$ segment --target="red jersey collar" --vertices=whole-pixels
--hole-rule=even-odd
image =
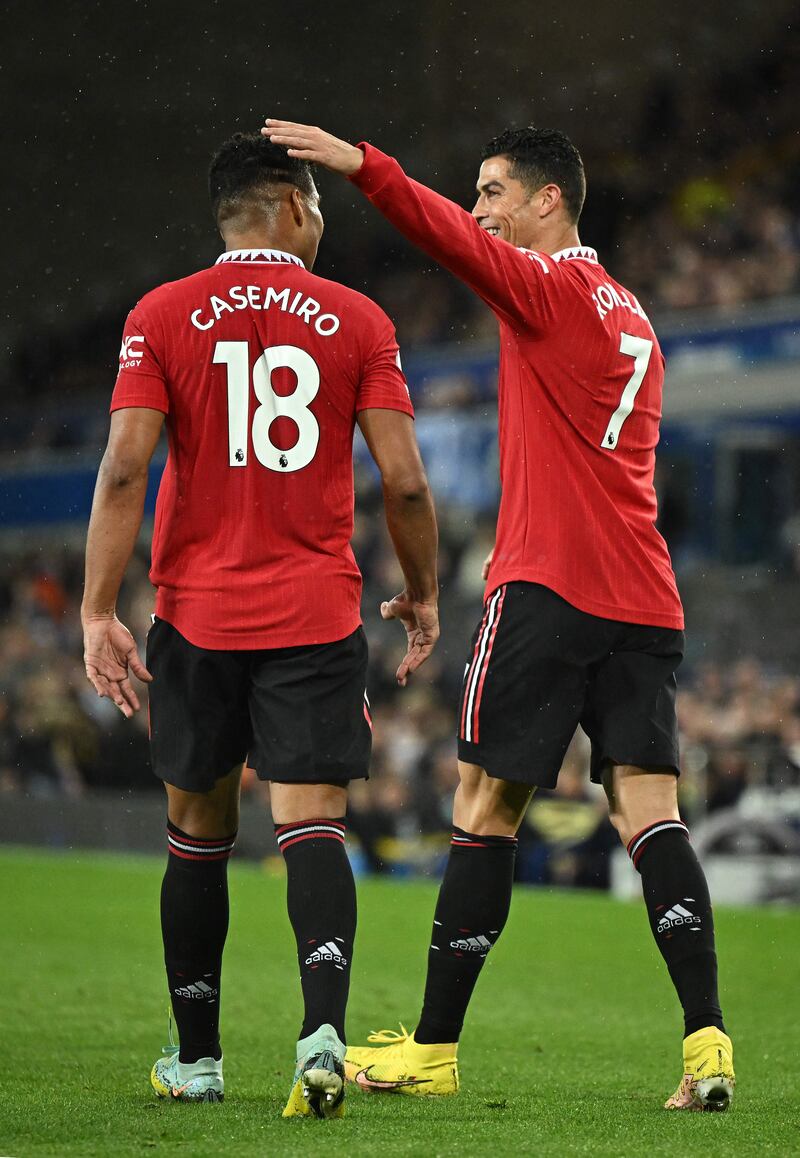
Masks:
[[[263,263],[290,263],[305,268],[303,261],[297,256],[283,251],[272,249],[247,249],[241,250],[226,251],[217,260],[215,264],[234,262]]]
[[[558,262],[564,259],[571,259],[580,258],[594,263],[598,263],[598,256],[596,251],[592,248],[581,246],[567,248],[550,255],[553,261]]]

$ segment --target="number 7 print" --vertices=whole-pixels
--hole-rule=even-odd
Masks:
[[[653,347],[651,340],[621,332],[619,352],[634,359],[634,367],[633,372],[624,389],[618,406],[611,418],[600,445],[605,449],[612,450],[616,449],[622,427],[633,410],[636,397],[647,371]]]

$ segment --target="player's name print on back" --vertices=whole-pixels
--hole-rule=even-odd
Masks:
[[[275,286],[251,285],[242,286],[238,285],[227,288],[225,296],[211,295],[207,304],[192,311],[190,321],[198,330],[209,330],[225,315],[248,309],[267,311],[273,307],[302,319],[308,325],[312,325],[318,336],[327,337],[337,332],[341,323],[337,315],[330,312],[322,312],[323,308],[319,302],[302,291],[296,291],[287,286],[278,290]]]

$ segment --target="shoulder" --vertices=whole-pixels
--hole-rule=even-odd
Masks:
[[[132,312],[139,316],[153,316],[169,308],[170,305],[183,302],[186,296],[209,279],[210,269],[204,269],[183,278],[163,283],[144,294],[135,305]]]
[[[318,292],[333,298],[341,309],[345,309],[350,317],[356,317],[362,322],[374,328],[383,329],[387,327],[392,327],[392,323],[385,311],[372,299],[364,294],[340,283],[314,274],[309,274],[317,285]]]

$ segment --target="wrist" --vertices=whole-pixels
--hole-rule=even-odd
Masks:
[[[407,590],[407,596],[408,600],[416,605],[434,608],[438,607],[438,590],[426,593]]]
[[[102,621],[110,621],[116,619],[116,610],[115,606],[107,607],[93,607],[82,603],[80,615],[83,624]]]

